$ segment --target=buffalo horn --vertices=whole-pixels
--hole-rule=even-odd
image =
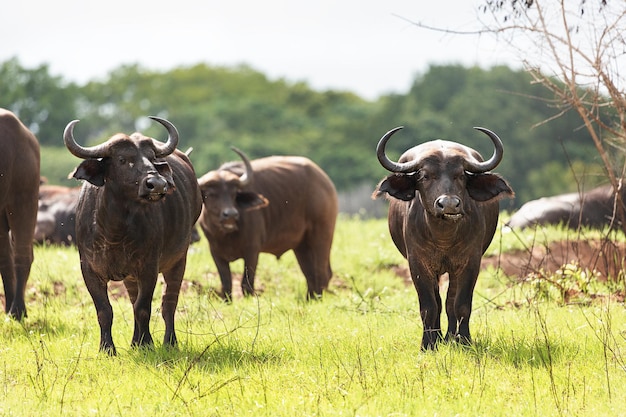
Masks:
[[[179,135],[177,129],[172,123],[165,119],[159,117],[153,116],[149,116],[149,118],[158,122],[165,127],[168,132],[168,138],[166,143],[156,145],[156,157],[163,157],[168,155],[172,153],[176,148],[178,144],[179,139]]]
[[[245,171],[240,177],[239,182],[240,180],[240,187],[246,186],[252,183],[253,177],[253,170],[249,159],[244,152],[235,147],[231,147],[232,150],[239,155],[243,162],[245,167]]]
[[[74,127],[80,120],[72,120],[66,127],[64,131],[64,142],[67,148],[72,154],[81,159],[96,158],[102,158],[108,156],[108,147],[107,143],[90,147],[84,147],[76,143],[73,134]]]
[[[377,156],[380,163],[383,167],[389,171],[399,173],[413,172],[416,168],[420,161],[411,161],[404,163],[399,163],[392,161],[386,156],[385,151],[386,144],[392,135],[403,128],[402,126],[393,129],[387,132],[380,140],[377,146]]]
[[[474,173],[483,173],[493,169],[501,162],[503,155],[503,145],[501,139],[493,132],[485,128],[479,127],[474,127],[474,129],[479,130],[489,136],[493,143],[495,148],[492,157],[488,160],[483,162],[466,160],[464,164],[464,169],[469,172]]]
[[[489,136],[493,143],[495,148],[494,153],[490,159],[484,162],[465,160],[464,165],[464,169],[469,172],[476,173],[481,173],[489,171],[495,168],[501,162],[503,155],[503,144],[499,137],[493,132],[485,128],[479,127],[474,128]],[[401,173],[414,172],[417,168],[421,161],[419,159],[403,163],[398,163],[390,160],[385,153],[385,148],[386,144],[392,135],[404,127],[396,127],[385,134],[380,140],[377,146],[377,156],[379,161],[384,168],[392,172]]]

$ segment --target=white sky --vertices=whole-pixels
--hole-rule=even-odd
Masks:
[[[77,0],[14,0],[5,2],[0,8],[3,17],[0,27],[0,62],[17,56],[21,65],[28,68],[47,63],[52,74],[77,82],[103,77],[111,70],[123,64],[139,63],[149,69],[168,70],[178,66],[200,63],[230,66],[244,63],[274,79],[283,78],[292,81],[304,81],[316,89],[350,90],[370,100],[389,92],[406,93],[416,74],[425,72],[429,64],[457,63],[487,67],[498,63],[518,67],[517,59],[505,50],[506,45],[499,46],[493,36],[447,35],[418,28],[403,19],[456,30],[471,30],[480,28],[477,9],[482,0],[327,0],[304,1],[272,0],[179,0],[166,2],[162,0],[111,0],[100,2]]]

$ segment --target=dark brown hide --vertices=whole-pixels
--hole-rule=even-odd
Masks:
[[[80,187],[69,187],[50,185],[41,185],[39,192],[39,203],[37,217],[37,223],[34,234],[34,239],[36,243],[42,244],[73,245],[76,239],[75,226],[76,209],[80,192]]]
[[[134,308],[135,325],[131,345],[151,345],[153,341],[149,329],[152,299],[159,272],[163,274],[166,287],[162,300],[162,316],[165,322],[164,344],[175,345],[174,317],[186,263],[187,250],[190,243],[192,228],[200,214],[202,201],[194,170],[186,154],[173,149],[157,158],[158,149],[162,144],[135,132],[132,136],[117,134],[98,149],[106,155],[98,159],[96,154],[84,160],[75,171],[74,178],[85,180],[79,199],[76,216],[76,239],[84,280],[95,306],[101,331],[100,350],[116,354],[111,332],[113,314],[107,291],[107,283],[111,280],[123,280]],[[155,119],[166,127],[171,136],[177,135],[175,128],[164,119]],[[66,146],[72,129],[71,123],[66,130]],[[80,148],[74,147],[72,153],[81,154]]]
[[[499,151],[496,139],[492,137],[497,150],[487,165],[480,163],[484,160],[476,151],[458,143],[438,140],[425,143],[409,149],[402,155],[397,164],[387,162],[387,168],[403,169],[412,164],[411,170],[395,173],[382,180],[374,194],[375,198],[385,193],[390,201],[388,219],[391,237],[397,248],[408,261],[412,279],[418,295],[424,330],[422,342],[422,349],[433,349],[442,338],[440,321],[442,302],[439,292],[439,280],[443,274],[448,273],[449,283],[446,304],[448,323],[447,337],[468,344],[471,340],[469,328],[473,291],[479,272],[482,255],[489,245],[496,230],[499,212],[498,198],[507,195],[512,196],[513,192],[507,183],[499,175],[487,172],[467,172],[468,167],[480,170],[495,167],[502,155],[501,141]],[[379,160],[384,154],[384,143],[381,138],[382,152],[379,145]]]
[[[40,177],[40,151],[37,139],[14,114],[7,110],[0,109],[0,272],[3,282],[5,297],[5,312],[14,318],[21,319],[27,315],[24,297],[26,285],[33,260],[33,237],[37,213],[37,199]]]
[[[338,209],[338,201],[335,187],[327,175],[315,164],[307,158],[294,156],[272,156],[251,161],[252,172],[245,174],[249,185],[242,185],[240,177],[244,174],[244,165],[239,162],[230,163],[206,174],[199,179],[204,201],[203,211],[199,223],[207,239],[221,279],[224,297],[229,301],[232,296],[232,281],[229,263],[242,257],[245,263],[242,290],[247,295],[254,293],[254,279],[260,252],[269,253],[279,257],[288,250],[294,250],[301,269],[307,280],[308,298],[319,298],[327,287],[332,273],[329,259]]]
[[[614,214],[615,194],[611,185],[605,185],[593,189],[587,192],[563,194],[530,201],[521,206],[519,210],[513,214],[506,225],[513,228],[523,228],[538,225],[556,225],[561,224],[572,229],[576,229],[582,226],[594,228],[620,227],[620,215]],[[626,191],[622,191],[622,202],[626,197]]]

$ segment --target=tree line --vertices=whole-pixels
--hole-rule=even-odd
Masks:
[[[316,91],[303,82],[291,82],[284,79],[271,79],[249,66],[223,67],[203,63],[161,71],[150,70],[136,64],[119,66],[105,77],[79,85],[51,73],[47,65],[27,69],[15,57],[0,64],[0,106],[14,111],[37,136],[42,146],[42,174],[53,184],[77,185],[66,176],[79,162],[63,148],[62,131],[70,120],[81,119],[75,130],[76,139],[87,145],[102,142],[115,133],[140,131],[157,139],[163,136],[162,129],[144,116],[153,115],[165,117],[176,125],[181,135],[180,149],[194,148],[191,157],[199,176],[226,161],[238,159],[229,147],[236,146],[253,158],[276,154],[306,155],[320,165],[330,176],[340,192],[348,192],[369,183],[372,189],[387,172],[376,162],[375,149],[378,139],[389,129],[402,125],[406,129],[394,136],[388,147],[389,157],[396,158],[407,148],[423,141],[439,138],[458,141],[475,148],[488,157],[492,152],[490,140],[472,127],[481,126],[497,132],[505,144],[505,156],[497,171],[505,176],[516,192],[511,209],[531,199],[590,187],[604,181],[600,162],[586,131],[580,128],[580,120],[575,113],[566,113],[557,117],[547,90],[535,84],[527,72],[498,65],[488,69],[455,65],[431,65],[424,73],[418,74],[407,92],[384,95],[375,100],[366,100],[349,91]]]

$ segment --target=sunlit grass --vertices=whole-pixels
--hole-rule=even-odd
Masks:
[[[126,297],[112,298],[115,315],[113,333],[119,356],[111,358],[98,353],[99,332],[94,308],[81,277],[75,248],[38,247],[28,292],[28,317],[22,324],[4,317],[0,324],[0,415],[57,416],[87,415],[254,416],[415,416],[456,415],[521,416],[620,415],[626,396],[626,308],[608,298],[588,304],[568,305],[527,298],[530,292],[495,271],[482,273],[477,287],[471,326],[475,344],[469,347],[443,343],[437,352],[420,352],[421,323],[414,287],[393,271],[407,265],[391,243],[385,221],[341,218],[338,224],[332,260],[335,275],[322,302],[304,302],[306,283],[291,252],[278,259],[264,255],[260,261],[256,287],[264,290],[258,298],[238,298],[228,306],[213,294],[220,286],[205,240],[192,246],[186,278],[193,283],[181,294],[176,319],[179,346],[173,350],[161,346],[164,329],[159,309],[161,287],[155,292],[151,330],[156,343],[155,349],[131,349],[132,309]],[[242,264],[235,263],[233,270],[240,273]]]

